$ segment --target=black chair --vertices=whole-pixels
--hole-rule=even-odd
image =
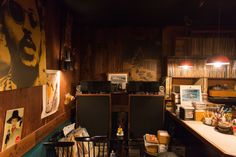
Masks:
[[[67,157],[72,157],[72,151],[74,143],[75,142],[45,142],[43,143],[46,148],[46,157],[60,157],[58,156]]]
[[[77,148],[78,156],[81,157],[81,156],[83,157],[87,156],[90,157],[105,157],[109,156],[109,141],[107,137],[108,136],[94,136],[92,137],[75,137],[75,141],[78,143],[76,144]]]

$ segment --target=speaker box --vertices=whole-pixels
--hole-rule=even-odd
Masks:
[[[110,127],[111,112],[110,101],[110,94],[102,94],[98,95],[94,94],[90,94],[86,95],[87,94],[83,95],[77,96],[76,101],[76,122],[77,126],[85,127],[87,130],[90,136],[101,135],[110,135],[110,131],[109,133]]]
[[[137,95],[133,94],[129,96],[130,102],[130,117],[129,121],[130,125],[129,136],[131,138],[141,138],[147,133],[156,134],[158,129],[159,130],[164,128],[165,104],[164,101],[164,96],[150,95]]]

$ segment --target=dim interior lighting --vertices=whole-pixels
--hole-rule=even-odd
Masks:
[[[207,57],[206,65],[211,65],[215,67],[220,67],[224,65],[229,65],[230,63],[230,61],[228,57],[224,55],[217,53],[219,54],[208,58]],[[218,11],[218,42],[217,44],[218,48],[218,52],[220,49],[220,33],[221,17],[221,10],[222,12],[221,4],[221,0],[218,0],[218,8],[219,6]]]
[[[189,60],[183,60],[185,61],[181,61],[179,65],[179,68],[186,69],[184,70],[190,69],[194,66],[193,65],[191,61]]]
[[[219,55],[217,56],[211,57],[207,59],[206,64],[207,65],[211,65],[216,67],[220,67],[224,65],[229,65],[230,64],[230,60],[228,59],[229,58],[223,55]]]

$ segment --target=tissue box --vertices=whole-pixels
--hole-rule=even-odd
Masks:
[[[160,129],[157,133],[157,137],[160,144],[163,144],[168,145],[169,141],[170,141],[170,137],[167,131],[161,130]]]

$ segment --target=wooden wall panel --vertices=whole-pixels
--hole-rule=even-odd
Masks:
[[[60,104],[59,109],[56,113],[42,120],[41,121],[42,101],[42,86],[20,89],[10,91],[0,92],[0,151],[2,143],[3,136],[4,124],[6,112],[7,110],[22,107],[24,107],[24,113],[22,137],[23,138],[31,139],[27,135],[31,134],[39,128],[44,126],[50,122],[56,120],[57,117],[63,113],[70,110],[70,106],[64,106],[64,98],[65,94],[72,91],[71,85],[74,81],[74,77],[73,72],[65,72],[61,72],[60,100]],[[46,5],[46,10],[45,15],[46,13],[45,26],[46,39],[47,57],[47,69],[52,69],[59,70],[60,41],[60,22],[61,18],[60,14],[62,10],[61,4],[56,0],[52,0],[48,1],[45,1]],[[58,126],[52,125],[53,128],[56,128]],[[52,129],[49,129],[48,133],[50,133]],[[28,145],[32,146],[32,142]],[[66,119],[70,118],[67,115]],[[40,136],[39,139],[43,139]]]
[[[61,32],[60,34],[62,27],[61,29],[61,24],[60,20],[62,15],[60,14],[64,11],[61,11],[62,8],[59,6],[58,1],[56,4],[56,0],[49,0],[51,1],[46,1],[47,3],[46,7],[45,26],[46,39],[47,55],[47,61],[46,59],[47,65],[47,69],[59,69],[59,65],[60,49],[60,40]]]
[[[129,27],[107,28],[89,28],[81,28],[78,35],[80,39],[79,43],[80,47],[79,49],[81,54],[80,65],[81,66],[80,75],[81,80],[106,80],[106,74],[111,73],[124,72],[123,62],[132,62],[131,58],[135,56],[135,55],[143,60],[146,59],[152,59],[156,60],[160,59],[161,53],[161,32],[160,28],[156,27]],[[161,69],[159,65],[157,72],[158,77],[160,77]],[[142,57],[139,52],[139,48],[143,49],[142,53]],[[160,63],[157,61],[158,65]]]
[[[22,156],[31,149],[38,143],[48,135],[48,132],[51,132],[60,125],[64,122],[70,117],[70,113],[66,112],[59,115],[48,123],[44,125],[38,129],[28,135],[24,138],[18,143],[17,144],[10,147],[6,150],[2,152],[0,152],[0,157],[17,157]]]
[[[187,31],[185,27],[183,26],[169,26],[165,27],[162,31],[162,44],[163,56],[171,56],[175,55],[175,42],[177,37],[181,37],[186,36],[186,31]]]
[[[38,128],[43,125],[44,122],[40,119],[42,107],[42,87],[34,87],[32,88],[28,88],[10,91],[0,93],[1,107],[2,111],[3,111],[0,116],[1,116],[1,132],[0,141],[2,146],[2,144],[4,127],[5,118],[6,114],[6,111],[11,109],[24,107],[23,128],[22,135],[23,139],[25,136]]]

